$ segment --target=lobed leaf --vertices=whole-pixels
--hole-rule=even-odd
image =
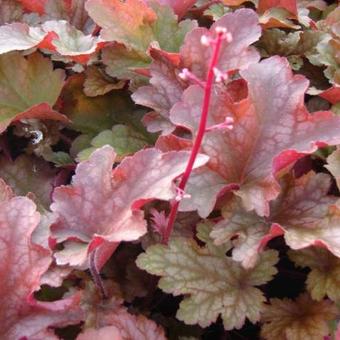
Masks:
[[[222,44],[218,62],[216,67],[224,73],[229,71],[247,68],[248,65],[259,61],[259,53],[250,45],[258,40],[261,34],[261,29],[258,22],[258,17],[254,11],[247,9],[240,9],[232,13],[228,13],[214,23],[209,30],[201,27],[194,29],[186,35],[184,43],[180,50],[183,65],[182,66],[189,69],[201,79],[205,79],[212,55],[212,49],[201,44],[201,37],[204,35],[214,38],[216,27],[224,27],[232,36],[233,40],[230,42],[224,41]]]
[[[231,84],[226,88],[216,86],[212,96],[208,126],[220,125],[230,115],[235,121],[233,131],[216,130],[206,133],[201,151],[210,156],[210,161],[205,170],[213,179],[209,181],[218,184],[215,191],[205,190],[205,184],[200,181],[201,174],[196,174],[190,178],[187,190],[192,197],[198,195],[196,207],[187,200],[182,202],[185,210],[198,209],[201,216],[206,217],[214,207],[217,194],[224,188],[240,188],[233,192],[242,199],[242,203],[246,210],[255,210],[258,215],[269,216],[269,202],[278,196],[280,189],[276,179],[278,172],[292,166],[297,159],[316,150],[320,143],[334,145],[339,143],[340,118],[327,111],[309,114],[305,108],[303,103],[308,81],[300,75],[293,76],[286,58],[272,57],[257,64],[250,65],[247,70],[242,70],[241,74],[248,84],[248,89],[240,81],[235,85]],[[174,124],[186,127],[195,135],[198,127],[197,119],[200,115],[203,95],[203,91],[198,85],[192,85],[184,93],[181,101],[172,108],[170,118]],[[240,84],[245,89],[234,93],[235,86],[237,90]],[[269,99],[267,93],[271,93]]]
[[[268,251],[262,254],[257,266],[250,270],[246,270],[223,254],[211,253],[208,248],[200,248],[195,241],[181,238],[175,238],[170,241],[169,246],[155,245],[148,248],[146,252],[138,257],[137,265],[151,274],[161,276],[159,286],[165,293],[171,293],[175,296],[185,294],[186,296],[181,303],[176,317],[188,324],[198,324],[202,327],[207,327],[221,315],[226,330],[241,328],[247,318],[254,323],[260,319],[260,315],[265,299],[261,291],[254,287],[270,281],[277,271],[274,266],[278,260],[277,253],[273,251]]]
[[[114,249],[120,241],[133,241],[146,233],[146,222],[140,209],[146,202],[155,199],[169,200],[173,198],[174,193],[172,181],[184,171],[189,156],[188,152],[171,152],[162,154],[158,149],[148,149],[137,152],[134,156],[126,158],[112,172],[112,166],[116,155],[111,147],[105,146],[93,152],[89,160],[79,164],[71,185],[56,188],[53,195],[53,202],[50,209],[59,216],[59,222],[54,228],[54,234],[59,242],[72,238],[80,240],[85,243],[82,252],[77,251],[82,260],[78,265],[84,265],[84,258],[86,261],[87,248],[85,244],[89,244],[89,251],[105,241],[104,248]],[[208,159],[201,155],[195,163],[196,167],[204,164]],[[108,257],[112,254],[107,249]]]
[[[340,300],[340,293],[338,288],[340,283],[340,259],[325,249],[312,247],[307,248],[299,251],[289,251],[289,257],[298,267],[307,267],[311,268],[311,271],[308,275],[306,283],[307,284],[307,288],[312,298],[317,301],[320,301],[327,296],[331,299],[336,302]]]
[[[284,234],[286,242],[292,249],[299,249],[314,245],[326,246],[334,255],[339,256],[339,243],[337,222],[339,217],[337,211],[332,213],[337,198],[327,195],[330,185],[330,177],[325,174],[315,174],[311,172],[298,179],[290,180],[283,184],[283,190],[279,198],[271,203],[271,215],[267,218],[261,217],[252,212],[248,213],[237,203],[231,202],[224,208],[223,213],[225,219],[216,224],[211,234],[218,245],[238,236],[234,243],[233,258],[237,261],[241,261],[245,267],[251,267],[256,259],[259,252],[271,238]]]
[[[329,301],[325,300],[318,302],[312,300],[308,294],[302,294],[294,301],[286,298],[281,300],[275,298],[270,300],[271,304],[267,306],[263,314],[262,320],[264,321],[261,332],[264,339],[271,339],[284,340],[288,339],[297,340],[309,339],[314,340],[318,340],[328,335],[330,331],[328,324],[328,322],[335,318],[337,311],[336,306]]]
[[[0,134],[13,122],[22,119],[32,118],[57,120],[66,123],[68,122],[67,117],[53,110],[52,107],[56,101],[64,84],[64,72],[59,69],[53,70],[52,62],[38,53],[28,56],[27,59],[18,53],[11,53],[0,56]]]
[[[8,197],[0,203],[0,254],[2,259],[7,259],[0,262],[0,275],[1,279],[0,298],[2,302],[0,309],[0,320],[1,326],[0,335],[1,339],[7,340],[23,338],[34,338],[55,339],[54,335],[49,328],[53,326],[61,326],[79,322],[83,317],[78,308],[79,299],[75,296],[53,303],[39,303],[34,299],[33,294],[40,286],[42,275],[47,271],[52,259],[49,251],[31,242],[32,233],[39,223],[40,215],[36,210],[35,204],[29,199],[25,197]]]

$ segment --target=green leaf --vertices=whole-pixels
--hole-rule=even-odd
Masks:
[[[128,155],[136,152],[146,146],[148,142],[144,135],[134,130],[130,127],[123,125],[116,125],[110,130],[105,130],[98,134],[91,142],[92,147],[83,150],[77,157],[79,161],[86,160],[93,151],[107,144],[112,146],[119,157],[118,159]]]
[[[132,79],[142,81],[147,79],[133,72],[137,69],[148,67],[151,61],[147,51],[151,44],[169,52],[178,52],[183,43],[185,35],[198,25],[194,20],[186,20],[178,22],[178,19],[171,8],[167,6],[161,6],[156,2],[152,2],[150,8],[143,5],[139,2],[133,5],[136,0],[131,0],[124,4],[113,1],[109,4],[103,5],[99,12],[98,6],[94,6],[101,0],[90,0],[87,5],[90,14],[97,23],[103,27],[102,35],[105,39],[119,43],[106,47],[103,51],[103,62],[107,67],[106,71],[110,75],[122,79]],[[137,15],[138,8],[136,7],[131,11],[131,5],[141,7],[140,11]],[[119,21],[114,19],[119,17]],[[124,20],[120,18],[122,16]]]
[[[157,41],[161,49],[170,52],[178,52],[184,40],[186,34],[196,27],[197,27],[197,22],[188,19],[178,22],[178,19],[171,8],[167,6],[161,6],[157,3],[153,2],[151,6],[155,12],[157,16],[157,20],[152,24],[152,29],[154,36],[154,40]]]
[[[59,95],[64,84],[64,71],[58,69],[54,71],[52,62],[38,53],[33,54],[25,58],[19,53],[15,52],[5,54],[0,56],[0,133],[5,130],[12,121],[19,118],[43,118],[67,121],[66,117],[50,109],[55,103]]]
[[[72,121],[71,127],[76,130],[85,134],[91,134],[95,135],[104,130],[111,129],[114,124],[124,123],[125,125],[130,126],[139,130],[144,131],[144,127],[140,121],[140,113],[136,113],[134,105],[126,91],[118,90],[113,91],[105,95],[97,97],[89,97],[85,95],[83,91],[84,79],[84,75],[76,75],[69,78],[67,85],[64,88],[61,97],[63,104],[61,111],[69,117]]]
[[[119,78],[120,79],[131,79],[142,78],[146,83],[148,78],[138,75],[135,71],[136,69],[147,68],[151,61],[151,57],[147,56],[145,52],[139,52],[135,50],[131,50],[127,49],[124,45],[118,44],[114,44],[104,48],[102,52],[102,61],[106,67],[106,71],[110,76]]]
[[[325,249],[321,248],[310,247],[299,251],[289,251],[289,257],[298,267],[307,267],[311,268],[311,272],[308,275],[306,283],[307,284],[307,288],[313,299],[320,302],[325,296],[327,296],[334,301],[340,301],[340,259]]]
[[[167,246],[158,244],[148,248],[146,253],[140,255],[137,260],[137,265],[151,274],[161,276],[159,286],[165,293],[171,293],[176,296],[183,294],[187,296],[183,300],[177,313],[177,318],[188,324],[198,324],[202,327],[206,327],[215,321],[220,314],[226,330],[242,327],[247,317],[253,323],[258,322],[265,298],[262,292],[253,286],[261,285],[271,280],[277,271],[274,266],[278,260],[278,255],[276,251],[270,250],[262,253],[258,262],[252,270],[245,270],[237,263],[223,254],[212,253],[207,247],[200,248],[194,240],[181,238],[173,238]]]
[[[212,17],[213,21],[216,21],[222,17],[222,16],[231,11],[231,10],[229,7],[225,6],[221,3],[215,3],[217,4],[212,4],[208,9],[204,11],[204,15]]]
[[[42,156],[46,161],[54,163],[57,167],[59,166],[63,166],[72,164],[74,163],[72,159],[68,153],[60,151],[55,152],[51,149],[47,149],[46,151],[42,153]]]

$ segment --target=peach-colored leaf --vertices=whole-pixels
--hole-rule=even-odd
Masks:
[[[258,257],[258,253],[266,244],[272,238],[283,234],[288,245],[294,249],[299,249],[314,245],[320,245],[327,248],[335,255],[340,257],[340,240],[338,235],[340,230],[339,210],[332,205],[336,202],[336,197],[327,195],[331,183],[330,176],[323,174],[316,174],[311,172],[297,179],[292,179],[282,182],[282,193],[275,201],[271,202],[270,209],[271,213],[268,218],[262,218],[251,212],[247,212],[234,202],[229,203],[223,210],[224,220],[216,224],[211,235],[217,244],[228,242],[232,239],[234,244],[233,257],[236,261],[241,261],[245,267],[251,267]]]
[[[101,36],[104,40],[120,42],[132,48],[145,51],[152,39],[150,39],[153,35],[150,25],[152,23],[157,19],[156,13],[141,0],[128,0],[123,2],[119,0],[88,0],[85,6],[90,16],[98,25],[102,27]]]

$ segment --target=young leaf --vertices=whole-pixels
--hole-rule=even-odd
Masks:
[[[289,256],[292,261],[294,261],[297,266],[302,267],[307,267],[311,268],[311,272],[308,275],[306,283],[307,284],[307,288],[313,299],[320,302],[326,295],[335,302],[340,301],[340,293],[339,289],[340,283],[340,259],[325,249],[312,247],[309,248],[298,251],[289,251]]]
[[[55,103],[64,84],[64,72],[58,69],[54,70],[51,62],[38,53],[28,56],[27,59],[18,53],[11,53],[0,56],[0,134],[4,131],[11,122],[26,118],[33,118],[59,120],[63,122],[68,122],[67,117],[55,111],[51,108]]]
[[[137,265],[151,274],[161,276],[159,286],[165,293],[171,293],[176,296],[183,294],[187,296],[181,303],[176,317],[188,324],[198,324],[202,327],[206,327],[215,321],[220,314],[226,330],[237,329],[241,328],[247,318],[254,323],[260,319],[260,315],[265,299],[261,291],[253,286],[261,285],[271,280],[277,271],[274,266],[278,260],[277,251],[264,252],[256,266],[248,271],[222,253],[210,252],[208,248],[200,248],[195,241],[182,238],[175,238],[170,241],[169,246],[161,245],[155,245],[148,248],[146,252],[138,257]]]
[[[188,152],[175,152],[163,153],[155,149],[142,150],[131,157],[126,158],[112,172],[112,166],[116,156],[111,147],[104,146],[93,153],[88,161],[79,164],[71,185],[58,187],[54,192],[51,210],[59,216],[59,222],[54,229],[54,233],[59,242],[70,238],[77,239],[90,244],[88,249],[93,250],[102,242],[107,241],[114,249],[119,242],[136,240],[146,232],[146,223],[143,212],[139,209],[147,202],[154,199],[170,200],[175,195],[172,181],[184,171],[189,156]],[[196,167],[204,164],[208,159],[201,155],[196,163]],[[108,257],[113,253],[108,250]],[[84,250],[86,260],[86,246]]]
[[[336,318],[337,310],[334,304],[326,300],[318,302],[312,300],[308,294],[303,294],[298,297],[295,302],[287,298],[282,300],[274,298],[270,300],[271,304],[267,306],[263,314],[262,319],[264,323],[262,327],[261,334],[264,339],[272,340],[270,339],[284,340],[288,339],[301,340],[307,339],[314,340],[319,340],[326,336],[330,333],[328,322]]]
[[[336,201],[336,197],[327,196],[330,185],[330,177],[325,174],[316,174],[311,172],[300,178],[283,183],[283,190],[278,199],[272,202],[270,209],[271,213],[268,218],[261,217],[252,212],[248,213],[237,204],[228,204],[222,213],[226,219],[216,224],[211,234],[217,244],[225,243],[236,236],[239,236],[234,242],[233,258],[237,261],[241,261],[245,267],[251,267],[258,255],[258,251],[273,237],[283,234],[288,245],[294,249],[300,249],[313,244],[324,245],[337,256],[339,256],[339,240],[337,236],[339,228],[336,223],[340,217],[333,216],[333,224],[329,223],[330,208]]]
[[[315,151],[320,143],[335,145],[340,142],[340,118],[327,111],[309,114],[303,104],[304,94],[308,86],[308,81],[300,75],[293,76],[286,58],[272,57],[257,64],[250,65],[247,70],[241,71],[241,75],[247,81],[249,94],[245,99],[241,91],[236,92],[236,98],[230,83],[231,90],[217,87],[213,94],[211,103],[209,120],[210,126],[223,123],[228,116],[233,116],[235,124],[232,131],[216,130],[206,133],[201,152],[208,154],[211,160],[205,170],[210,177],[210,183],[216,183],[216,191],[206,190],[204,182],[200,180],[200,174],[195,174],[190,178],[187,190],[200,204],[194,207],[189,200],[183,200],[182,205],[186,204],[185,210],[198,209],[202,217],[207,216],[215,204],[218,190],[223,188],[222,183],[238,189],[233,192],[240,197],[246,210],[255,210],[258,215],[269,215],[269,202],[278,196],[280,188],[275,177],[279,171],[291,166],[298,159],[304,155]],[[170,117],[174,124],[186,127],[195,135],[198,129],[197,119],[200,115],[203,95],[202,90],[198,85],[192,85],[184,92],[182,100],[172,108]],[[190,189],[190,180],[193,185]]]

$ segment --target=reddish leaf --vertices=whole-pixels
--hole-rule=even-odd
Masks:
[[[133,99],[137,104],[152,108],[155,112],[144,118],[144,123],[150,132],[156,132],[161,130],[166,134],[171,133],[174,127],[169,120],[169,114],[170,110],[175,103],[179,101],[184,90],[187,85],[184,81],[179,78],[179,61],[173,58],[163,51],[151,48],[150,53],[154,60],[150,67],[151,80],[150,81],[151,86],[144,86],[138,89],[132,96]]]
[[[245,267],[251,267],[255,262],[259,252],[271,238],[284,234],[287,244],[294,249],[299,249],[314,245],[321,245],[328,248],[335,255],[340,257],[339,220],[339,208],[333,212],[333,205],[336,201],[336,197],[327,196],[330,185],[330,177],[325,174],[316,174],[312,172],[296,180],[292,179],[283,184],[283,189],[281,195],[271,203],[271,215],[267,218],[262,218],[251,212],[247,214],[237,203],[228,204],[223,210],[224,220],[216,224],[211,235],[217,244],[225,243],[234,238],[233,258],[237,261],[241,261]]]
[[[165,134],[169,133],[175,128],[169,121],[169,112],[173,105],[178,102],[183,91],[189,84],[180,79],[178,75],[182,68],[188,68],[197,76],[203,80],[206,74],[212,54],[212,48],[202,45],[201,41],[202,35],[211,36],[215,36],[215,28],[219,26],[227,29],[233,36],[233,41],[229,43],[225,42],[222,43],[221,52],[217,66],[223,73],[233,70],[246,68],[250,64],[259,61],[259,53],[252,47],[248,47],[260,37],[261,31],[256,13],[254,11],[246,9],[242,9],[233,13],[229,13],[214,23],[210,30],[203,28],[196,28],[187,34],[179,55],[168,54],[155,49],[150,49],[150,53],[154,60],[150,68],[151,77],[150,86],[145,86],[140,88],[134,93],[132,97],[136,103],[142,105],[152,108],[155,112],[148,116],[143,120],[149,131],[156,132],[161,130]]]
[[[47,1],[48,0],[18,0],[23,6],[26,10],[31,12],[35,12],[39,14],[44,14],[44,8]]]
[[[340,86],[334,86],[330,88],[321,92],[319,95],[322,98],[328,101],[333,104],[338,104],[336,103],[340,102]]]
[[[220,89],[217,86],[213,93],[208,124],[210,126],[223,123],[228,116],[232,116],[235,122],[233,130],[214,130],[206,134],[202,147],[202,152],[210,156],[209,165],[191,177],[187,190],[196,201],[195,205],[191,205],[190,200],[183,200],[182,205],[185,210],[199,209],[201,216],[207,216],[214,206],[218,192],[225,186],[240,187],[234,193],[242,198],[243,205],[248,211],[254,209],[260,215],[269,215],[269,202],[279,194],[279,186],[275,178],[278,172],[290,166],[305,154],[315,151],[320,143],[332,145],[340,144],[340,117],[336,117],[330,112],[317,112],[312,115],[307,112],[304,106],[304,94],[308,86],[308,81],[300,75],[293,76],[286,58],[273,57],[256,64],[249,66],[247,70],[241,71],[241,74],[248,84],[249,96],[241,100],[233,98],[234,92],[224,88]],[[170,116],[173,123],[186,127],[196,134],[198,118],[201,113],[203,90],[198,86],[191,86],[184,92],[182,100],[172,108]],[[209,183],[215,183],[215,189],[212,193],[211,184],[206,188],[201,178],[209,177]],[[231,88],[235,87],[230,83]]]
[[[187,151],[163,153],[155,149],[149,149],[138,152],[133,156],[125,158],[112,172],[112,165],[115,158],[115,154],[110,146],[105,146],[93,153],[89,160],[81,163],[78,166],[71,186],[63,186],[56,189],[53,196],[54,202],[51,206],[52,211],[58,214],[59,222],[54,229],[54,234],[60,242],[71,238],[81,240],[90,246],[77,249],[78,259],[78,265],[83,265],[88,252],[100,246],[104,254],[97,253],[98,266],[101,267],[114,250],[119,242],[136,240],[146,232],[146,222],[140,209],[146,202],[155,199],[169,200],[175,196],[172,180],[184,171],[189,155]],[[208,159],[201,155],[196,163],[196,167],[204,164]],[[70,258],[69,261],[76,265],[75,259]],[[73,250],[65,248],[69,252]]]
[[[64,299],[53,302],[41,302],[37,303],[31,301],[32,306],[30,312],[25,315],[21,315],[18,319],[16,323],[5,336],[0,339],[6,340],[18,339],[51,340],[58,340],[59,338],[55,334],[52,328],[60,328],[79,323],[84,319],[84,314],[79,304],[80,302],[80,294],[75,294]]]
[[[256,63],[259,59],[259,54],[253,47],[249,47],[251,44],[258,40],[261,34],[261,29],[258,22],[258,18],[255,12],[249,9],[241,9],[232,13],[228,13],[214,23],[209,30],[204,28],[197,28],[188,33],[180,52],[182,58],[183,66],[189,69],[200,78],[204,79],[207,72],[212,55],[213,49],[201,44],[201,38],[204,34],[208,37],[214,37],[216,27],[222,27],[227,29],[227,32],[231,33],[233,40],[230,42],[225,41],[222,45],[217,68],[223,72],[239,69],[243,69],[252,63]]]
[[[6,340],[27,338],[34,339],[57,339],[49,328],[55,326],[63,326],[80,322],[83,318],[83,314],[79,307],[80,295],[76,294],[65,299],[54,302],[39,302],[34,299],[33,294],[40,286],[42,277],[48,268],[52,259],[49,251],[31,242],[32,233],[39,223],[40,215],[36,210],[35,204],[29,199],[25,197],[13,197],[9,196],[0,203],[0,255],[3,260],[0,263],[0,276],[1,280],[0,299],[2,303],[0,309],[0,338]],[[0,181],[2,187],[4,181]]]
[[[259,0],[258,11],[261,13],[265,12],[265,11],[276,7],[283,8],[287,10],[296,16],[297,16],[297,1],[295,0]]]

